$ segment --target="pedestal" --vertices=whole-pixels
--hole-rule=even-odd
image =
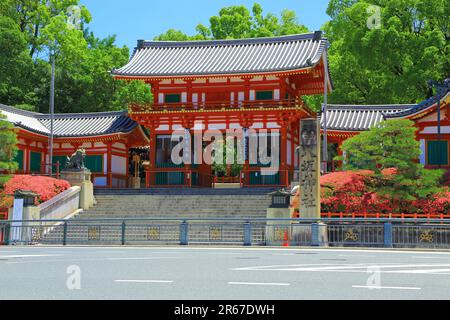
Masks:
[[[90,208],[94,205],[95,201],[94,194],[94,187],[91,181],[91,172],[86,169],[81,170],[73,171],[70,170],[66,171],[61,171],[61,179],[68,181],[72,186],[81,186],[80,199],[80,209],[86,210]]]
[[[140,177],[132,177],[131,180],[131,187],[134,189],[140,189],[141,187],[141,181]]]

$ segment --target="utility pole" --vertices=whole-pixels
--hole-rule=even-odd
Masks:
[[[50,94],[50,127],[49,148],[49,158],[50,176],[53,176],[53,151],[54,129],[54,101],[55,79],[55,59],[56,57],[54,52],[50,55],[51,65],[51,73]]]
[[[324,55],[324,102],[322,110],[323,124],[323,160],[321,161],[325,161],[324,172],[326,173],[328,170],[328,153],[327,132],[327,115],[328,105],[327,107],[328,101],[328,81],[329,83],[328,74],[328,62],[327,51],[327,47],[325,44]]]

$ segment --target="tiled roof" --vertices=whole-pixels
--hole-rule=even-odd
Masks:
[[[177,76],[210,75],[273,72],[278,72],[302,69],[308,67],[315,66],[320,60],[328,43],[326,39],[322,38],[322,33],[320,31],[313,33],[278,37],[231,40],[197,41],[183,42],[139,41],[134,53],[128,64],[121,68],[113,71],[114,76]]]
[[[381,122],[387,116],[411,109],[415,105],[328,105],[327,116],[327,130],[350,131],[362,131],[367,130]],[[321,118],[321,126],[324,127],[325,123],[323,115]]]
[[[441,92],[434,96],[418,104],[407,110],[394,114],[387,115],[387,118],[397,118],[410,116],[421,112],[427,109],[428,108],[433,106],[438,103],[439,100],[443,100],[448,96],[450,95],[450,79],[446,79],[444,82],[444,86],[441,87]]]
[[[73,114],[55,114],[54,119],[54,137],[61,137],[97,136],[102,135],[118,133],[127,133],[133,130],[138,124],[128,117],[126,112],[118,111],[120,112],[105,112],[95,113]],[[14,124],[15,126],[41,134],[50,135],[50,115],[26,111],[0,104],[0,112],[6,116],[8,121]]]

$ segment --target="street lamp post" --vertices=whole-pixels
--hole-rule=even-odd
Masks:
[[[51,54],[50,58],[51,62],[51,73],[50,94],[50,126],[49,147],[49,160],[50,176],[53,176],[53,151],[54,129],[54,98],[55,92],[54,94],[55,86],[55,54]]]
[[[328,170],[328,153],[327,132],[327,115],[328,105],[327,107],[328,101],[328,81],[329,83],[328,74],[328,65],[327,48],[325,45],[324,62],[324,102],[322,110],[323,124],[323,161],[325,161],[324,172],[326,173]]]

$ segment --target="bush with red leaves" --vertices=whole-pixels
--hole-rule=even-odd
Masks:
[[[13,199],[12,195],[17,190],[21,190],[32,191],[38,194],[36,201],[36,205],[40,204],[49,200],[55,196],[71,187],[68,181],[41,176],[21,175],[15,175],[5,184],[0,194],[0,207],[12,207]]]
[[[412,213],[437,214],[448,214],[450,211],[450,190],[447,189],[440,193],[425,199],[418,199],[414,201],[396,201],[369,190],[368,186],[373,178],[373,172],[369,170],[361,170],[357,171],[344,171],[332,173],[322,176],[320,180],[321,186],[321,206],[322,212],[341,213],[389,213],[398,212],[408,214]],[[396,169],[388,169],[383,171],[383,174],[387,176],[396,174]],[[292,203],[293,208],[298,208],[298,193]]]

